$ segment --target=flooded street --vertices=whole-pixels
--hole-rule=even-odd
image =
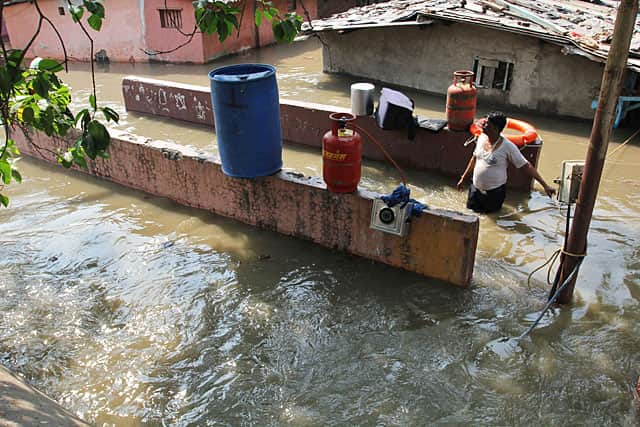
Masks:
[[[0,213],[0,362],[17,371],[72,412],[99,426],[302,425],[636,425],[640,420],[638,404],[633,402],[632,388],[640,372],[640,136],[608,159],[589,236],[588,255],[580,272],[574,305],[558,310],[522,342],[514,339],[529,327],[547,300],[546,269],[538,272],[528,287],[527,276],[562,245],[566,210],[542,194],[538,185],[532,194],[511,192],[500,214],[482,216],[472,288],[464,290],[176,204],[169,201],[26,158],[20,161],[24,183],[6,188],[12,204]],[[208,86],[208,70],[236,62],[262,62],[276,65],[280,97],[347,107],[352,78],[322,74],[320,43],[312,40],[224,59],[208,65],[112,64],[97,71],[98,102],[114,107],[122,116],[118,128],[215,152],[215,136],[210,129],[124,112],[120,85],[123,76],[134,75]],[[562,160],[584,159],[591,126],[590,122],[513,113],[536,126],[545,141],[539,169],[548,182],[559,175]],[[431,206],[465,211],[465,194],[455,191],[455,179],[407,170],[412,196]],[[365,161],[362,187],[387,194],[400,182],[393,167]],[[319,151],[285,145],[284,167],[310,175],[322,174]],[[87,64],[73,64],[70,73],[60,77],[72,87],[76,106],[87,103],[90,76]],[[417,114],[444,119],[444,98],[405,91],[415,100]],[[637,129],[630,126],[614,131],[610,154]],[[491,108],[479,105],[478,117]]]

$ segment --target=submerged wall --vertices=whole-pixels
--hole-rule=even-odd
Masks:
[[[581,56],[564,54],[561,47],[531,37],[460,23],[447,24],[435,22],[428,25],[356,30],[342,33],[323,32],[323,66],[325,72],[342,73],[445,95],[455,70],[471,70],[476,56],[514,64],[511,88],[507,93],[497,89],[479,89],[479,103],[491,108],[493,104],[537,111],[544,114],[557,114],[590,119],[594,114],[590,106],[592,100],[597,98],[604,66]]]
[[[413,217],[409,235],[400,237],[369,228],[373,199],[379,195],[364,191],[340,195],[328,192],[320,178],[281,172],[272,176],[256,179],[234,179],[223,174],[219,163],[211,156],[184,146],[162,141],[154,141],[120,131],[111,130],[112,138],[109,161],[100,159],[90,163],[87,173],[133,188],[170,199],[184,205],[199,208],[255,226],[312,241],[321,245],[346,252],[463,287],[469,286],[472,275],[480,223],[477,217],[443,210],[428,209],[419,217]],[[39,133],[32,136],[39,149],[28,143],[21,131],[14,131],[13,136],[23,154],[53,162],[55,158],[48,150],[56,151],[60,142]]]
[[[464,142],[472,135],[466,132],[453,132],[446,129],[436,132],[419,129],[414,140],[408,140],[406,131],[393,131],[380,129],[372,117],[359,117],[355,122],[382,144],[400,166],[420,170],[436,171],[457,178],[452,180],[452,186],[463,172],[471,156],[474,145],[464,146]],[[128,76],[123,79],[123,96],[127,110],[185,121],[210,126],[214,125],[214,117],[211,105],[210,88],[133,76]],[[285,142],[305,145],[320,148],[322,137],[330,126],[328,116],[332,112],[348,112],[348,109],[332,106],[280,99],[280,110],[282,135]],[[529,192],[533,184],[533,179],[523,171],[510,166],[508,173],[508,187]],[[365,139],[363,146],[363,157],[375,160],[387,161],[380,149]],[[536,143],[526,147],[521,151],[535,168],[537,164],[543,143]]]

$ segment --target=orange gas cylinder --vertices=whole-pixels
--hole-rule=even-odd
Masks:
[[[323,136],[323,178],[329,191],[336,193],[346,193],[355,192],[361,177],[361,167],[362,143],[360,135],[353,130],[346,128],[347,123],[355,119],[354,115],[347,113],[333,113],[329,116],[332,122],[332,128]]]
[[[475,117],[477,93],[477,89],[473,82],[474,74],[472,71],[455,71],[453,81],[447,90],[446,111],[446,115],[447,125],[450,130],[459,131],[466,131],[473,122]]]

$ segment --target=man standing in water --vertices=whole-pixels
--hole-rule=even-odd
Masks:
[[[501,134],[507,123],[507,117],[502,112],[492,112],[479,122],[484,133],[478,136],[474,152],[466,168],[457,185],[457,190],[462,190],[464,182],[470,173],[473,172],[473,179],[468,192],[467,208],[480,213],[488,213],[500,210],[506,195],[507,170],[509,163],[519,169],[521,168],[540,183],[550,198],[556,191],[546,183],[535,168],[529,163],[516,146]]]

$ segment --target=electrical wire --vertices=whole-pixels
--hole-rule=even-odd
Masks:
[[[532,277],[535,273],[543,268],[547,265],[549,265],[547,273],[547,285],[552,286],[550,278],[551,272],[556,260],[557,260],[560,253],[566,253],[567,245],[567,241],[566,237],[569,233],[571,214],[571,204],[569,203],[567,207],[566,223],[565,228],[565,239],[562,248],[557,249],[543,264],[535,269],[528,275],[527,282],[527,286],[530,291],[531,288],[530,283]]]
[[[606,160],[607,160],[628,143],[634,139],[639,133],[640,135],[640,128],[637,130],[629,137],[622,143],[611,152],[609,153],[605,159]]]
[[[564,283],[560,286],[549,300],[543,310],[538,317],[530,327],[522,334],[516,340],[520,340],[522,339],[532,332],[539,323],[544,315],[549,309],[553,305],[560,294],[566,287],[571,281],[576,274],[584,258],[580,258],[576,265],[569,276],[565,279]]]
[[[354,129],[359,131],[366,135],[371,142],[375,143],[380,149],[383,153],[385,157],[389,160],[399,173],[401,177],[402,182],[406,187],[407,181],[406,176],[404,172],[387,151],[382,144],[378,141],[367,131],[361,127],[350,122],[347,126],[353,127]]]
[[[551,285],[550,277],[553,265],[554,265],[556,260],[557,260],[559,255],[562,251],[562,249],[557,249],[543,264],[535,269],[528,275],[527,282],[527,286],[530,291],[531,289],[530,283],[532,277],[535,273],[543,268],[547,265],[549,266],[547,273],[547,285]]]

